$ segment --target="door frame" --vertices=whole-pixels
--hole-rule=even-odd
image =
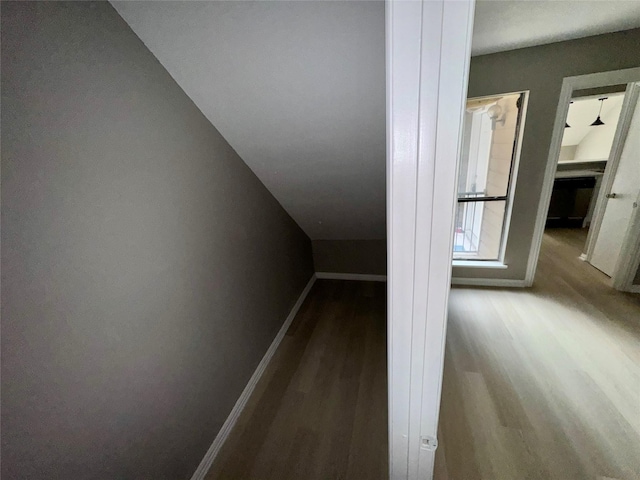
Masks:
[[[575,90],[610,86],[622,84],[632,84],[640,81],[640,68],[625,69],[563,78],[554,124],[553,131],[538,208],[534,232],[528,260],[525,282],[525,286],[532,286],[538,262],[540,250],[556,172],[560,149],[569,107],[569,103]],[[582,259],[587,259],[593,248],[602,218],[606,196],[610,191],[618,161],[622,152],[621,148],[612,148],[596,203],[591,225],[588,236],[586,254]],[[614,140],[614,146],[625,141],[633,111],[629,112],[630,95],[626,95]]]
[[[613,279],[613,287],[618,290],[637,293],[640,293],[640,284],[633,284],[636,273],[640,267],[640,208],[634,208],[632,216],[618,260],[616,267],[616,275]],[[640,191],[636,200],[640,206]],[[625,261],[625,259],[631,259],[631,261]]]
[[[603,177],[601,186],[595,206],[592,219],[584,249],[581,258],[587,262],[591,261],[602,223],[608,199],[606,195],[610,193],[614,182],[620,160],[628,134],[640,90],[636,83],[628,83],[627,85],[618,123],[614,137],[610,153]],[[618,269],[617,266],[611,278],[617,278]]]
[[[640,266],[640,207],[633,208],[631,217],[623,242],[622,246],[615,269],[615,273],[613,277],[613,287],[618,290],[631,292],[640,293],[640,284],[636,285],[633,284],[636,273]],[[627,122],[630,124],[634,113],[638,114],[637,107],[638,98],[640,95],[640,82],[629,85],[628,94],[630,103]],[[629,126],[626,127],[624,139],[619,147],[620,152],[618,156],[621,156],[627,137],[629,130]],[[636,198],[636,204],[640,205],[640,188]],[[613,185],[614,175],[612,177],[610,189]],[[592,244],[595,246],[595,239]],[[604,217],[604,207],[603,212]]]
[[[443,369],[448,297],[451,283],[454,212],[456,204],[457,162],[461,141],[463,112],[466,102],[475,0],[386,0],[387,143],[388,363],[389,437],[390,480],[431,479],[433,475]]]

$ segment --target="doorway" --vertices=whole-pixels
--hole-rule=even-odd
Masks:
[[[625,95],[626,84],[605,89],[594,95],[585,95],[581,92],[575,92],[570,103],[562,140],[550,205],[547,215],[546,228],[577,228],[587,232],[591,223],[596,202],[613,143]]]
[[[622,123],[618,142],[612,150],[614,163],[610,173],[611,182],[602,198],[598,217],[587,243],[584,259],[614,280],[618,289],[628,290],[636,278],[629,278],[630,272],[622,267],[631,263],[637,269],[637,263],[632,261],[634,245],[637,241],[637,229],[634,222],[637,213],[640,190],[640,162],[638,154],[640,153],[640,107],[638,91],[640,84],[636,83],[629,86],[625,97],[626,117],[631,116],[630,123]]]
[[[533,248],[538,249],[532,257],[534,264],[529,266],[527,280],[532,283],[543,233],[552,229],[568,229],[562,232],[583,245],[581,258],[606,275],[611,286],[619,290],[640,291],[640,286],[635,285],[640,259],[638,253],[638,203],[640,192],[640,164],[637,159],[639,140],[638,129],[640,116],[637,112],[640,72],[632,69],[621,71],[565,78],[558,108],[539,213],[537,229],[538,239],[534,238]]]

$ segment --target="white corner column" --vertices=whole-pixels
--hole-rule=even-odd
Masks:
[[[388,0],[386,14],[387,62],[387,193],[388,274],[388,363],[390,479],[432,479],[435,454],[443,365],[448,295],[450,287],[457,162],[463,111],[466,101],[474,5],[474,0]]]

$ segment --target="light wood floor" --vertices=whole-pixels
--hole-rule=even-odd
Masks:
[[[531,289],[453,288],[451,296],[435,480],[571,480],[640,479],[640,295],[621,294],[610,288],[607,277],[578,258],[586,236],[583,231],[555,230],[545,234],[535,286]],[[293,323],[207,478],[211,479],[339,479],[372,480],[387,478],[387,412],[385,330],[385,286],[381,283],[318,280]]]
[[[439,436],[435,475],[436,480],[531,479],[585,480],[590,479],[640,479],[640,295],[619,293],[608,286],[608,277],[578,258],[585,239],[585,232],[573,230],[551,230],[546,233],[534,288],[520,290],[468,288],[454,288],[451,294]]]
[[[298,480],[329,479],[385,479],[388,472],[386,366],[385,283],[319,280],[315,284],[253,394],[218,458],[208,473],[207,479],[294,479]]]

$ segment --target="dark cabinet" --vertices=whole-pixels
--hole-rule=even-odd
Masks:
[[[588,213],[591,199],[592,198],[596,181],[594,177],[576,177],[572,178],[558,178],[555,180],[548,213],[546,227],[582,227],[584,220]]]

